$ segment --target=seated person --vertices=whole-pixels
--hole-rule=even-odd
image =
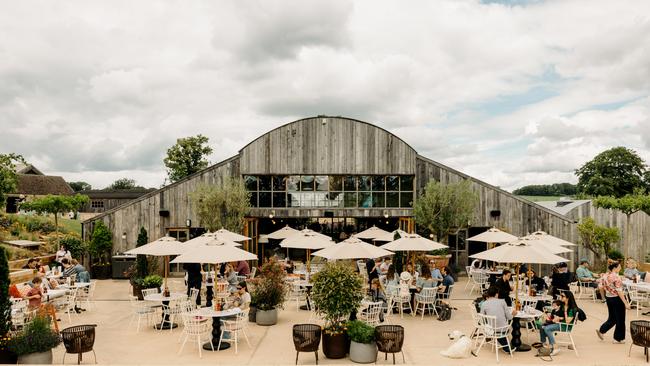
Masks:
[[[244,276],[246,276],[250,274],[250,267],[247,261],[243,260],[237,262],[236,271],[239,275]]]
[[[537,273],[532,269],[531,268],[529,272],[530,274],[530,282],[533,290],[535,290],[535,293],[539,294],[541,293],[548,288],[548,286],[545,280],[537,275]]]
[[[431,273],[431,277],[434,279],[438,280],[442,280],[443,278],[440,269],[437,268],[437,265],[435,260],[430,260],[429,262],[429,266]]]
[[[37,264],[38,266],[38,262],[37,259],[33,258],[29,258],[27,262],[22,268],[23,269],[30,269],[34,270],[38,269]]]
[[[405,270],[401,273],[403,274],[404,272],[408,273],[411,277],[411,278],[414,282],[416,278],[419,277],[419,274],[413,267],[411,263],[407,264]],[[400,275],[401,277],[401,274]]]
[[[632,259],[633,258],[628,258],[626,261],[626,267],[624,271],[624,276],[629,279],[634,281],[637,274],[641,279],[647,281],[645,282],[650,282],[647,278],[646,272],[642,272],[638,270],[636,260]]]
[[[384,322],[384,314],[387,310],[387,300],[385,292],[383,288],[379,279],[373,279],[370,286],[369,293],[370,299],[374,302],[383,302],[382,308],[384,309],[380,313],[380,322]]]
[[[251,301],[251,296],[247,289],[247,284],[245,281],[241,281],[236,287],[237,291],[236,295],[235,306],[239,308],[243,311],[249,309]]]
[[[540,324],[540,341],[543,345],[548,338],[549,347],[551,350],[551,355],[556,355],[559,353],[559,349],[554,349],[555,342],[554,333],[561,330],[567,330],[559,323],[571,323],[576,315],[578,310],[578,308],[572,293],[570,292],[564,292],[560,295],[560,299],[553,302],[553,309],[550,314],[546,315],[542,324]]]
[[[395,271],[395,268],[393,264],[390,264],[387,271],[386,275],[385,282],[387,286],[390,285],[398,286],[400,280]]]
[[[416,280],[416,291],[420,293],[423,288],[434,288],[437,282],[432,277],[431,272],[428,265],[424,264],[421,269],[422,273]]]
[[[449,299],[451,287],[454,283],[454,279],[451,275],[451,271],[449,267],[445,265],[442,269],[441,273],[443,277],[442,282],[438,287],[438,295],[439,293],[444,300],[444,298]]]
[[[233,266],[229,263],[228,265],[227,263],[224,273],[224,279],[228,282],[231,289],[231,290],[236,289],[237,283],[238,285],[237,278],[237,272],[235,271]]]
[[[551,277],[551,285],[553,289],[552,297],[558,297],[560,290],[566,291],[570,291],[569,286],[571,279],[571,274],[568,270],[567,262],[563,262],[554,267],[553,273]]]
[[[589,270],[589,265],[588,260],[582,259],[579,266],[576,270],[576,275],[579,281],[589,287],[596,288],[598,287],[597,282],[598,276]]]
[[[494,286],[490,286],[486,292],[487,299],[480,304],[480,313],[486,315],[496,317],[496,327],[499,328],[507,326],[512,319],[514,314],[516,314],[516,309],[509,309],[505,301],[497,297],[499,293],[499,289]],[[510,353],[508,342],[505,338],[499,338],[498,342],[505,348],[501,348],[506,352]]]
[[[37,308],[41,306],[43,296],[43,292],[41,287],[42,283],[42,280],[40,276],[37,276],[32,279],[31,284],[31,288],[32,287],[24,298],[28,300],[30,308]]]
[[[508,269],[504,269],[502,273],[501,277],[497,279],[497,280],[493,286],[498,289],[498,298],[504,300],[507,306],[512,306],[512,301],[510,297],[510,292],[513,290],[510,281],[512,277],[512,273]]]

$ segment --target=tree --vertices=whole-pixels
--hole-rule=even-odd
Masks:
[[[433,181],[428,183],[424,190],[423,194],[419,196],[414,207],[414,215],[417,224],[425,227],[436,235],[437,240],[443,242],[447,241],[447,235],[453,227],[458,230],[467,225],[472,218],[475,206],[478,201],[478,194],[472,190],[470,180],[462,180],[464,181],[444,185],[438,182]]]
[[[109,264],[109,258],[112,247],[112,235],[106,226],[103,221],[99,220],[94,223],[94,227],[89,247],[90,254],[93,256],[94,263],[100,265],[105,265]]]
[[[250,194],[246,189],[242,179],[236,179],[228,178],[224,182],[222,187],[211,185],[205,185],[201,186],[194,192],[190,194],[197,217],[198,216],[201,225],[211,231],[217,230],[223,227],[234,232],[241,232],[244,222],[244,218],[250,209]]]
[[[650,195],[646,195],[637,190],[634,194],[629,194],[619,198],[608,196],[595,198],[592,202],[594,206],[599,208],[619,210],[623,212],[626,216],[624,252],[625,259],[627,258],[629,253],[629,244],[630,240],[629,236],[631,215],[642,210],[650,215]]]
[[[0,246],[0,350],[2,350],[4,339],[11,329],[11,302],[9,294],[9,287],[10,283],[9,268],[7,253],[5,248]]]
[[[207,145],[209,138],[199,134],[200,135],[177,139],[177,143],[167,150],[167,155],[164,159],[164,163],[167,168],[168,175],[171,182],[175,182],[182,179],[207,167],[209,163],[206,158],[213,150]]]
[[[105,190],[126,190],[141,189],[145,187],[138,186],[137,187],[136,182],[134,179],[124,178],[120,178],[107,187]]]
[[[16,163],[25,163],[25,161],[21,155],[11,153],[9,154],[0,154],[0,208],[4,207],[6,203],[6,196],[8,193],[12,193],[16,191],[17,187]]]
[[[514,190],[512,193],[516,195],[541,196],[574,196],[577,192],[577,186],[569,183],[554,183],[556,184],[544,185],[528,185]]]
[[[79,182],[68,182],[68,185],[74,190],[72,191],[78,192],[92,189],[92,186],[88,183],[81,181],[77,181]]]
[[[636,189],[647,189],[650,182],[645,180],[648,174],[647,165],[639,155],[633,150],[623,147],[615,147],[599,154],[591,160],[575,171],[578,181],[577,185],[579,192],[587,195],[598,196],[611,196],[619,198],[629,194],[633,194]]]
[[[602,262],[610,251],[611,244],[620,241],[620,234],[618,228],[615,227],[611,228],[596,224],[595,220],[590,217],[585,217],[577,226],[578,231],[583,246],[595,254]]]
[[[84,195],[77,194],[73,196],[49,195],[29,202],[21,203],[20,208],[27,211],[33,211],[39,214],[53,214],[54,216],[57,239],[58,240],[59,235],[58,216],[63,213],[71,212],[72,211],[76,212],[84,205],[89,202],[89,197]]]
[[[146,255],[137,255],[137,260],[136,264],[137,272],[137,277],[142,278],[146,277],[148,274],[148,263]],[[139,247],[148,243],[148,234],[145,228],[141,226],[138,236],[137,240],[136,247]]]

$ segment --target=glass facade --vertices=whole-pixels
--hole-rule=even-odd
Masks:
[[[245,175],[244,180],[246,188],[251,194],[251,207],[267,208],[302,207],[315,208],[412,208],[414,198],[414,175],[367,175],[363,176],[345,175]]]

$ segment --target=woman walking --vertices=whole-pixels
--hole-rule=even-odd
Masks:
[[[626,309],[632,309],[626,298],[623,289],[622,280],[618,274],[621,269],[620,263],[614,262],[608,265],[609,272],[602,278],[602,286],[605,292],[606,301],[608,312],[608,318],[596,332],[598,337],[602,340],[604,339],[603,335],[613,327],[615,326],[614,335],[614,344],[624,344],[625,337],[626,333],[625,324]]]

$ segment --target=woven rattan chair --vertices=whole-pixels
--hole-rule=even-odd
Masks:
[[[376,327],[375,328],[375,335],[377,347],[379,352],[384,352],[386,361],[388,353],[392,353],[393,357],[393,364],[395,364],[395,353],[400,352],[402,353],[403,363],[405,360],[402,348],[404,341],[404,328],[399,325],[381,325]]]
[[[96,355],[93,349],[95,338],[95,329],[96,325],[78,325],[80,326],[75,326],[64,329],[60,333],[65,347],[65,351],[62,363],[65,363],[65,357],[67,353],[78,354],[78,364],[80,364],[82,360],[82,354],[88,352],[92,351],[97,364]]]
[[[646,362],[650,362],[650,321],[640,320],[630,321],[630,331],[632,339],[632,344],[630,345],[630,349],[628,353],[628,357],[630,356],[631,352],[632,345],[640,346],[644,348],[644,353],[646,357]]]
[[[297,324],[293,326],[293,340],[296,351],[296,366],[298,362],[298,357],[300,352],[314,352],[316,360],[316,364],[318,364],[318,353],[321,337],[321,327],[316,324]]]

